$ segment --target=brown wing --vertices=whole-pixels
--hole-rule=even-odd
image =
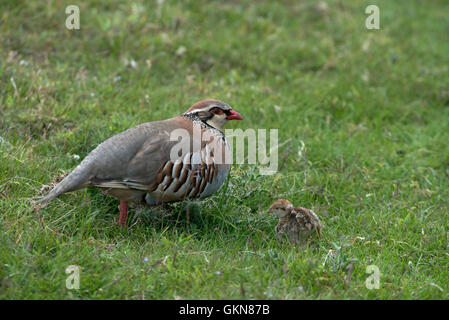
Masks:
[[[172,148],[179,141],[170,141],[170,135],[173,130],[183,128],[190,132],[189,124],[190,120],[179,118],[145,124],[136,127],[124,132],[122,136],[118,136],[110,141],[106,140],[104,145],[98,152],[103,155],[101,161],[98,161],[99,169],[97,173],[92,180],[92,185],[99,187],[120,188],[129,188],[141,190],[148,190],[158,174],[162,166],[164,166],[170,158],[170,152]]]

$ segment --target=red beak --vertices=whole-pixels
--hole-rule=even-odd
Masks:
[[[243,120],[243,117],[237,112],[233,110],[231,110],[230,109],[229,114],[226,119],[231,120]]]

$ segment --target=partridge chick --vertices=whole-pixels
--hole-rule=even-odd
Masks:
[[[282,237],[282,233],[286,233],[291,243],[297,245],[299,240],[297,239],[304,240],[315,232],[317,232],[320,237],[322,225],[317,215],[313,211],[303,207],[293,207],[292,203],[285,199],[277,199],[270,207],[267,212],[275,214],[279,217],[279,221],[275,229],[278,238],[280,241]]]

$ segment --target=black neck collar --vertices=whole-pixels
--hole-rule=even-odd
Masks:
[[[225,135],[224,134],[221,130],[214,127],[209,124],[204,120],[200,119],[198,115],[194,113],[185,113],[181,115],[181,116],[199,124],[204,128],[207,128],[217,132],[223,139],[225,139]]]

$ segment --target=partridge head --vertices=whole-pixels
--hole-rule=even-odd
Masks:
[[[293,206],[291,202],[285,199],[279,199],[274,202],[273,203],[267,211],[267,212],[272,213],[279,217],[279,218],[283,218],[290,214],[293,208]]]
[[[119,224],[125,225],[128,203],[154,205],[168,202],[181,201],[187,198],[204,198],[216,192],[222,185],[230,171],[230,162],[223,161],[225,154],[229,153],[229,145],[222,131],[225,124],[231,120],[243,120],[242,116],[227,104],[218,100],[204,100],[196,103],[181,115],[170,119],[140,124],[106,140],[89,153],[79,165],[39,201],[44,204],[64,193],[87,187],[101,188],[106,193],[121,200]],[[178,136],[173,137],[173,133],[182,132],[188,143],[180,144]],[[181,144],[182,153],[173,152]],[[201,135],[194,135],[197,131]],[[202,136],[209,137],[203,140]]]
[[[215,100],[203,100],[192,105],[184,114],[184,116],[199,120],[212,127],[221,131],[226,123],[230,120],[243,120],[242,116],[237,112],[233,110],[230,106],[225,103],[221,101]]]

